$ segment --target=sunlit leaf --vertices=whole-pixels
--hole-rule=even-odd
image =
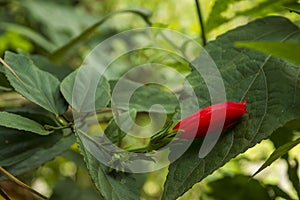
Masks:
[[[45,38],[39,33],[36,32],[30,28],[25,26],[19,25],[15,23],[0,22],[0,29],[13,31],[29,39],[44,49],[49,52],[53,51],[53,50],[57,47]]]
[[[260,41],[256,42],[237,42],[236,45],[238,47],[244,47],[260,51],[267,54],[281,58],[285,59],[296,64],[296,65],[300,66],[300,57],[299,59],[300,51],[300,42],[286,42],[266,41]]]

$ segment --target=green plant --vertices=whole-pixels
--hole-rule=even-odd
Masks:
[[[88,194],[88,199],[132,199],[147,198],[176,199],[240,154],[264,140],[271,139],[276,149],[255,175],[282,156],[288,166],[287,175],[294,188],[294,195],[300,197],[298,167],[298,159],[292,159],[287,153],[299,143],[300,95],[299,59],[297,56],[300,32],[295,22],[298,16],[294,13],[287,14],[289,10],[295,11],[299,5],[296,1],[289,0],[276,2],[270,0],[258,1],[250,6],[250,2],[236,1],[214,1],[209,15],[204,22],[202,4],[196,0],[201,27],[201,43],[214,62],[222,78],[227,99],[236,102],[247,101],[247,113],[238,124],[224,132],[210,151],[199,157],[199,150],[205,139],[201,138],[194,141],[180,157],[158,172],[128,173],[126,164],[139,160],[153,162],[152,154],[131,156],[130,151],[147,146],[149,138],[133,138],[129,133],[141,134],[141,129],[135,128],[127,132],[120,128],[120,122],[113,116],[117,115],[125,126],[133,125],[129,119],[141,125],[146,125],[154,112],[156,116],[154,124],[158,125],[162,119],[162,114],[166,114],[166,121],[170,123],[180,119],[179,105],[169,88],[153,83],[148,83],[146,79],[162,80],[154,71],[147,72],[149,77],[142,76],[146,68],[129,75],[126,80],[128,84],[138,88],[131,98],[128,107],[122,102],[114,107],[123,112],[114,112],[113,92],[123,74],[144,62],[152,64],[159,63],[167,65],[182,76],[166,73],[165,79],[170,80],[177,79],[170,84],[185,107],[190,105],[192,98],[180,89],[186,79],[195,93],[197,103],[201,109],[212,104],[211,93],[219,90],[218,85],[207,85],[207,78],[216,83],[218,79],[213,72],[204,77],[199,74],[198,67],[210,68],[209,63],[205,67],[200,59],[204,51],[199,52],[197,58],[190,62],[172,54],[150,49],[139,49],[127,56],[122,55],[115,61],[111,63],[111,70],[94,85],[75,85],[81,68],[75,69],[90,49],[119,31],[113,29],[113,24],[105,25],[108,21],[127,13],[144,22],[147,27],[164,27],[164,25],[152,23],[150,11],[143,9],[126,9],[115,11],[96,19],[86,13],[76,14],[71,8],[72,2],[68,1],[62,6],[54,2],[28,1],[21,3],[17,1],[3,2],[2,10],[7,19],[0,26],[2,35],[14,32],[26,45],[30,40],[30,53],[22,51],[12,52],[23,45],[12,47],[3,52],[4,58],[0,60],[1,64],[0,101],[0,165],[1,179],[9,179],[43,198],[45,197],[19,181],[14,177],[32,173],[44,175],[43,169],[51,170],[52,176],[47,177],[54,188],[50,199],[86,199]],[[274,184],[265,183],[255,180],[252,176],[238,174],[224,177],[218,180],[208,181],[208,187],[211,191],[202,190],[197,198],[222,198],[219,194],[224,192],[220,185],[225,184],[235,187],[257,191],[262,199],[273,199],[279,197],[293,199],[290,194]],[[50,7],[62,11],[69,17],[77,17],[79,23],[85,25],[85,30],[78,33],[78,24],[69,25],[51,24],[47,17],[41,18],[39,10]],[[59,169],[54,164],[59,162],[61,166],[73,163],[69,169],[77,168],[77,172],[62,180],[59,173],[69,174]],[[162,40],[167,45],[180,49],[190,50],[189,43],[175,43],[163,34]],[[159,179],[158,191],[151,196],[145,192],[145,187],[154,179]],[[235,28],[228,25],[241,17],[246,17],[249,23]],[[129,49],[138,37],[131,41],[121,40],[117,50]],[[84,131],[77,121],[76,115],[90,125],[91,135]],[[103,133],[109,140],[93,135],[97,125],[105,128]],[[231,30],[219,35],[216,39],[212,39],[215,31],[227,25]],[[245,198],[245,192],[235,194],[226,194],[224,199]],[[86,92],[76,99],[73,94],[77,87],[84,87]],[[95,151],[108,159],[108,165],[103,164],[95,155]],[[4,188],[0,183],[0,195],[5,199],[11,199]],[[96,112],[92,117],[84,114],[90,112],[88,103],[94,104]],[[95,87],[95,99],[89,99],[88,92],[91,87]],[[85,177],[86,170],[99,193],[94,192],[90,179]],[[161,131],[154,126],[147,129],[150,134]],[[123,150],[112,152],[111,143]],[[83,84],[89,82],[91,76],[84,76]],[[161,156],[172,160],[172,154],[165,154]],[[265,16],[271,13],[278,13],[283,16]],[[161,127],[165,130],[171,125],[167,123]],[[165,108],[153,107],[157,103]],[[34,21],[32,29],[28,24]],[[83,187],[78,180],[86,183]],[[11,96],[18,100],[10,101]],[[233,10],[232,14],[228,17],[228,12]],[[239,3],[238,9],[233,9]],[[93,150],[87,148],[87,143]],[[24,16],[20,20],[17,16]],[[70,35],[73,39],[67,40]],[[65,44],[59,45],[62,40]]]

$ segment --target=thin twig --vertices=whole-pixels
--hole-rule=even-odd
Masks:
[[[198,1],[199,0],[195,0],[197,10],[198,18],[201,30],[201,33],[202,43],[204,47],[207,43],[206,35],[205,34],[205,30],[204,23],[201,11],[200,5]]]
[[[8,69],[13,75],[14,76],[18,79],[17,80],[21,82],[24,86],[27,91],[29,91],[26,86],[26,85],[15,72],[0,56],[0,63],[2,63],[4,67]]]
[[[9,196],[8,195],[1,186],[0,184],[0,197],[2,197],[6,200],[11,200]]]
[[[27,185],[21,181],[19,180],[3,168],[0,165],[0,173],[1,173],[5,176],[11,181],[15,183],[25,189],[30,191],[32,193],[42,198],[43,199],[47,200],[48,198],[45,196],[41,194]]]

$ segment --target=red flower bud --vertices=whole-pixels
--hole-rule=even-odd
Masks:
[[[242,115],[246,113],[246,101],[240,103],[232,102],[225,102],[217,104],[212,105],[200,110],[185,118],[176,124],[173,130],[180,130],[184,131],[179,135],[179,138],[186,139],[193,139],[194,137],[198,138],[206,135],[213,132],[218,131],[220,123],[224,123],[223,130],[230,127],[238,122]],[[211,121],[212,111],[214,116],[213,123],[215,123],[211,125],[209,132],[208,133],[208,129]],[[219,126],[214,126],[214,124],[218,124]],[[223,120],[225,116],[225,121]],[[195,131],[196,135],[194,136]]]

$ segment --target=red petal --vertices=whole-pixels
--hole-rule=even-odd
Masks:
[[[209,106],[185,118],[176,124],[173,130],[181,130],[184,132],[179,135],[180,138],[191,139],[201,137],[206,135],[209,127],[211,128],[209,133],[213,132],[218,131],[219,124],[223,123],[223,130],[228,128],[237,123],[242,115],[246,113],[246,101],[238,103],[234,102],[225,102]],[[214,116],[213,120],[213,124],[210,125],[212,112]]]

